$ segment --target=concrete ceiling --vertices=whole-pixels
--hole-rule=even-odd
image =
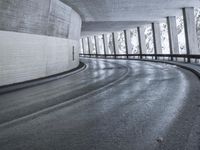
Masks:
[[[133,27],[143,25],[151,22],[160,21],[164,20],[167,16],[176,16],[181,14],[181,8],[186,7],[200,7],[200,0],[60,0],[70,6],[81,15],[83,21],[82,28],[82,35],[89,34],[96,32],[100,32],[115,31]]]

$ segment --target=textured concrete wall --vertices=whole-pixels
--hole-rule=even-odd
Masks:
[[[71,16],[70,25],[69,30],[69,34],[68,38],[73,39],[80,39],[81,28],[81,24],[82,22],[80,18],[80,17],[76,12],[72,11]]]
[[[79,62],[79,43],[81,28],[81,18],[73,9],[58,0],[0,0],[0,86],[16,83],[39,78],[67,71],[78,66]],[[75,49],[75,60],[73,60],[73,45]]]
[[[66,38],[76,39],[80,37],[81,20],[80,16],[72,9],[70,7],[63,3],[58,0],[1,0],[0,3],[0,30],[9,31],[37,34],[44,35],[59,37]]]
[[[3,85],[10,84],[43,77],[55,74],[69,70],[78,66],[79,62],[79,41],[61,38],[50,37],[46,36],[36,35],[21,33],[14,32],[0,31],[0,86]],[[75,48],[75,59],[73,62],[73,45]]]

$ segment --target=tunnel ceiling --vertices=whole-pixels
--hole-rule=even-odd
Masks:
[[[200,7],[200,0],[60,0],[70,6],[81,15],[83,21],[82,28],[82,35],[89,34],[96,32],[100,32],[115,31],[142,25],[146,24],[150,22],[159,21],[163,20],[166,16],[175,16],[181,14],[181,8],[186,7]]]

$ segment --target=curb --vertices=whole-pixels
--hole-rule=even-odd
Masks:
[[[167,61],[153,60],[138,60],[141,61],[147,61],[152,62],[163,63],[177,66],[184,69],[191,71],[193,73],[200,79],[200,71],[197,70],[197,69],[187,66],[186,62],[185,64],[181,62],[173,62]],[[137,59],[133,59],[131,60],[135,60]],[[200,66],[199,67],[200,69]]]
[[[165,61],[159,60],[155,60],[141,59],[130,59],[130,58],[128,59],[124,58],[120,59],[108,58],[91,58],[94,59],[105,59],[106,61],[106,59],[110,60],[108,59],[115,60],[130,60],[143,61],[152,62],[159,63],[163,63],[177,66],[178,67],[191,71],[193,73],[200,79],[200,71],[198,71],[198,70],[188,66],[182,62]],[[80,57],[83,58],[85,57]],[[90,59],[89,57],[88,59]],[[200,69],[200,66],[199,67]]]
[[[49,76],[36,79],[23,82],[11,84],[10,85],[0,86],[0,95],[15,91],[16,91],[27,88],[43,84],[49,82],[61,79],[62,78],[75,74],[82,71],[86,69],[88,67],[82,62],[80,62],[79,66],[71,70],[57,74]]]

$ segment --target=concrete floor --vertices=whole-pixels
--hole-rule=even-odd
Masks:
[[[200,146],[200,123],[199,119],[200,113],[200,88],[199,79],[192,73],[186,70],[178,68],[174,66],[158,63],[120,60],[109,60],[83,59],[82,61],[88,65],[87,69],[74,75],[56,81],[14,92],[8,94],[0,95],[0,150],[181,150],[185,149],[198,150]]]

